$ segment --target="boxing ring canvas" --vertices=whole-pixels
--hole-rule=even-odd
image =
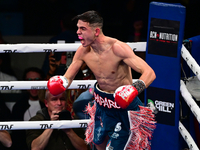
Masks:
[[[186,12],[185,7],[179,4],[170,4],[166,3],[150,2],[149,12],[148,29],[146,55],[146,62],[152,67],[156,74],[156,79],[148,88],[145,92],[145,101],[146,105],[149,101],[153,102],[156,108],[157,112],[156,116],[157,126],[153,134],[152,145],[152,150],[160,150],[158,149],[167,150],[179,150],[179,131],[177,130],[179,125],[179,106],[180,84],[180,66],[181,50],[184,32],[185,16]]]

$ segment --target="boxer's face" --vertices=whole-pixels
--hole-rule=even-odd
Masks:
[[[77,32],[78,36],[79,40],[80,39],[82,46],[86,47],[87,46],[91,45],[95,40],[96,38],[95,33],[96,35],[96,31],[95,28],[90,26],[89,23],[85,22],[81,21],[83,20],[78,20],[77,26],[78,28]]]

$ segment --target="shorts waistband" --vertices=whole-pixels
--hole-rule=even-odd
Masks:
[[[100,107],[100,108],[109,110],[113,109],[117,110],[115,109],[122,109],[121,107],[117,105],[118,104],[114,101],[114,97],[113,94],[105,92],[99,89],[97,81],[94,86],[94,97],[98,107]]]

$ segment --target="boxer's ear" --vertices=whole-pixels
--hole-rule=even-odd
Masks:
[[[101,30],[99,29],[101,28],[96,28],[95,31],[96,32],[95,35],[97,38],[99,35]]]

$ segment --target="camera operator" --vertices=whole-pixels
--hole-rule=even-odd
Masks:
[[[51,129],[47,128],[49,129],[27,130],[26,133],[26,139],[28,147],[33,150],[35,149],[44,150],[87,150],[88,148],[84,140],[85,136],[84,133],[84,129],[78,128],[80,129],[61,129],[63,130],[55,129]],[[66,92],[63,93],[57,96],[53,96],[47,89],[44,102],[46,107],[38,111],[36,115],[29,120],[30,121],[42,121],[53,120],[51,121],[60,120],[72,120],[70,112],[66,110],[66,102],[67,104],[66,97]]]

